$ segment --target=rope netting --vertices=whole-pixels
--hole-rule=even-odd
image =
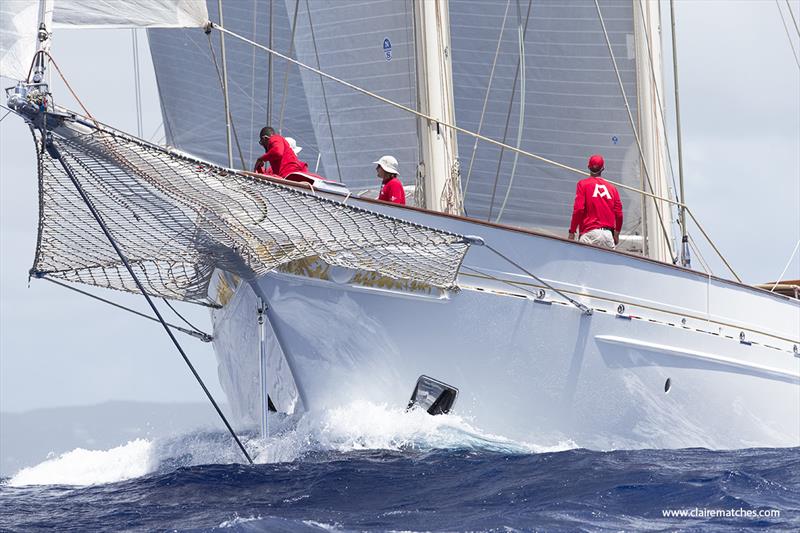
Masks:
[[[316,257],[331,265],[374,272],[399,280],[412,280],[443,288],[454,287],[458,270],[468,247],[462,236],[428,228],[241,173],[235,172],[147,143],[104,126],[66,119],[50,131],[61,153],[61,161],[52,158],[42,144],[40,130],[34,130],[38,155],[40,190],[40,226],[33,274],[137,293],[137,287],[70,180],[62,162],[74,174],[104,220],[149,294],[212,305],[206,291],[215,267],[247,277],[262,275],[293,260]]]

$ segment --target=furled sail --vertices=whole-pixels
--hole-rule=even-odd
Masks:
[[[208,304],[207,287],[215,267],[247,277],[264,274],[293,260],[316,257],[331,265],[376,272],[395,279],[416,281],[444,288],[454,287],[456,275],[468,247],[461,236],[416,225],[327,199],[308,192],[216,166],[147,143],[86,119],[62,116],[56,126],[50,120],[47,133],[52,134],[61,156],[58,160],[42,144],[40,129],[36,129],[40,187],[40,230],[33,274],[103,287],[135,292],[136,285],[81,199],[64,167],[77,177],[150,295]]]
[[[19,80],[27,78],[29,67],[35,51],[40,16],[49,32],[54,28],[123,28],[152,27],[171,28],[202,27],[209,20],[204,0],[127,0],[123,1],[93,0],[3,0],[0,4],[0,75]]]

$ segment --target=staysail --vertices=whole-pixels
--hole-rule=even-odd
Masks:
[[[40,195],[40,229],[33,274],[132,292],[138,289],[72,184],[67,170],[77,177],[149,294],[210,305],[206,291],[214,268],[221,268],[247,278],[261,275],[293,260],[316,257],[330,265],[376,272],[392,278],[412,280],[444,288],[454,287],[458,269],[469,246],[461,236],[416,225],[354,207],[291,187],[233,171],[137,139],[86,118],[62,114],[54,125],[50,114],[47,129],[62,156],[59,161],[42,143],[41,128],[34,129],[39,165]]]

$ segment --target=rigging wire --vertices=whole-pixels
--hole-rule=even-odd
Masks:
[[[267,124],[271,126],[272,124],[272,118],[273,96],[272,92],[273,82],[273,55],[268,55],[267,104]],[[270,48],[274,48],[273,37],[273,0],[268,0],[269,4],[268,19],[269,19],[268,44]]]
[[[160,321],[156,318],[117,303],[61,282],[44,275],[36,276],[36,277],[70,290],[120,309],[124,310],[151,321],[158,322]],[[213,340],[212,336],[190,325],[195,331],[188,330],[182,327],[167,322],[168,326],[187,335],[197,338],[205,342],[210,342]]]
[[[800,247],[800,239],[799,239],[785,267],[780,275],[777,279],[770,292],[773,292],[779,284],[792,262],[797,252]]]
[[[3,116],[4,117],[0,118],[0,122],[2,122],[8,115],[12,113],[12,110],[9,109]]]
[[[123,264],[139,290],[164,328],[167,334],[191,371],[243,454],[252,466],[253,462],[249,454],[241,442],[211,393],[196,370],[177,339],[147,292],[111,233],[100,214],[63,157],[60,153],[57,145],[52,138],[43,133],[43,137],[48,153],[59,162],[86,206]]]
[[[241,166],[244,171],[248,168],[245,164],[234,121],[233,122],[233,117],[228,107],[226,105],[226,112],[228,115],[227,121],[229,123],[233,133],[233,137],[236,144]],[[211,55],[221,88],[224,90],[224,82],[220,71],[211,39],[210,32],[207,32],[208,42]]]
[[[782,11],[778,0],[775,0],[775,3],[782,21],[784,28],[786,34],[796,63],[800,70],[800,60],[798,57],[789,29]],[[792,13],[792,17],[794,21],[794,18]],[[791,13],[791,7],[790,9],[790,15]]]
[[[498,60],[507,18],[511,0],[507,0],[506,6],[498,38],[494,57],[490,73],[481,113],[477,130],[478,134],[482,129],[483,123],[488,103],[490,93],[494,77],[496,65]],[[465,201],[473,165],[476,155],[478,143],[478,138],[475,139],[463,191]]]
[[[442,126],[502,148],[571,172],[584,176],[588,176],[587,172],[525,150],[520,149],[467,129],[431,116],[372,92],[301,62],[240,35],[216,23],[209,22],[208,28],[217,30],[283,59],[302,68],[391,106],[431,122],[436,122]],[[605,180],[620,188],[641,194],[647,197],[681,207],[685,208],[706,239],[720,258],[738,281],[742,282],[735,272],[705,231],[689,207],[678,201],[657,195],[635,187],[612,180]]]
[[[284,115],[286,104],[286,98],[288,91],[289,70],[290,70],[291,63],[287,62],[284,75],[283,90],[281,101],[281,106],[279,118],[278,131],[282,134]],[[292,29],[290,39],[289,56],[293,55],[295,37],[300,0],[296,0],[292,24]]]
[[[342,178],[337,149],[334,136],[325,87],[324,80],[320,77],[320,83],[324,105],[330,133],[333,152],[336,163],[338,178],[341,183]],[[306,10],[307,10],[310,30],[318,70],[321,69],[321,65],[319,57],[318,49],[313,25],[308,0],[305,0]]]
[[[133,57],[134,77],[135,99],[137,123],[137,135],[140,139],[143,135],[142,112],[141,80],[140,77],[139,51],[137,29],[131,29],[132,37]]]
[[[251,63],[251,100],[253,99],[256,92],[256,80],[255,76],[256,70],[256,49],[251,47],[252,48]],[[252,17],[253,21],[252,26],[252,39],[257,42],[257,23],[258,17],[257,12],[258,4],[258,0],[253,0]],[[254,132],[256,129],[254,121],[255,113],[255,105],[250,105],[250,131]],[[249,160],[253,160],[253,154],[252,149],[249,152]]]
[[[572,304],[581,310],[584,314],[589,315],[593,314],[593,310],[585,305],[579,302],[540,278],[494,248],[490,244],[483,243],[484,246],[491,251],[533,279],[534,279],[549,289],[555,292],[564,298]],[[489,274],[478,271],[480,273],[487,275]]]
[[[521,73],[520,80],[520,97],[518,127],[516,147],[520,148],[524,126],[526,93],[525,43],[525,36],[532,3],[532,0],[529,0],[528,12],[526,16],[525,27],[522,26],[521,13],[519,0],[516,0],[518,25],[519,57],[519,64]],[[514,180],[519,157],[519,152],[514,152],[514,159],[508,185],[504,199],[497,216],[494,222],[499,222],[504,211],[513,185]]]
[[[651,192],[655,193],[650,176],[644,155],[639,135],[635,124],[616,60],[610,41],[608,33],[598,0],[594,0],[598,15],[603,31],[605,39],[626,108],[630,126],[635,138],[645,177]],[[657,203],[653,202],[670,256],[673,264],[677,263],[677,258],[673,251],[670,237],[664,221],[664,218]]]
[[[520,57],[516,65],[515,76],[512,85],[511,95],[509,101],[509,106],[507,111],[506,122],[504,128],[503,143],[505,146],[514,99],[516,95],[517,83],[519,79],[520,69],[520,64],[523,57]],[[502,159],[505,151],[502,147],[499,155],[495,179],[493,184],[488,216],[486,221],[490,221],[492,215],[494,202],[502,164]],[[528,10],[525,25],[522,36],[523,41],[526,35],[532,1],[533,0],[529,0]],[[516,146],[517,150],[519,150],[519,146]]]
[[[797,21],[795,17],[790,3],[789,0],[785,0],[786,5],[795,28],[796,32],[798,35],[799,38],[800,36],[800,28]]]
[[[702,267],[705,272],[709,274],[713,274],[713,270],[705,259],[703,255],[700,250],[699,246],[696,242],[691,235],[687,234],[689,244],[693,251],[695,255],[699,260]]]
[[[182,320],[182,321],[196,332],[201,333],[205,335],[206,334],[196,327],[190,322],[180,313],[177,310],[169,301],[167,298],[162,297],[162,301],[172,310],[174,314]]]

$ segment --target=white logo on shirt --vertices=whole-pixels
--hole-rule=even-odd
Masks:
[[[595,184],[594,192],[592,197],[599,197],[603,198],[612,199],[612,198],[606,186],[601,184]]]

